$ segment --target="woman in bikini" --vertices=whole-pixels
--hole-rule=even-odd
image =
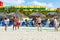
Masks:
[[[17,23],[17,18],[15,17],[13,17],[13,29],[14,31],[14,27],[16,31]]]

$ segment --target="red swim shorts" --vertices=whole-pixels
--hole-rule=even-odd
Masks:
[[[17,22],[17,26],[20,26],[20,22]]]

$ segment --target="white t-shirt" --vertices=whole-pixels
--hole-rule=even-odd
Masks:
[[[51,23],[50,22],[49,18],[47,21],[47,24]]]
[[[3,21],[5,22],[3,23],[8,24],[9,23],[9,19],[7,19]]]

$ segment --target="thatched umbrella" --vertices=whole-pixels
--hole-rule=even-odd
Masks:
[[[24,14],[20,12],[16,12],[15,15],[19,17],[21,20],[24,16]]]
[[[56,16],[57,14],[57,12],[50,12],[46,15],[49,16]]]
[[[60,17],[60,13],[56,13],[58,14],[56,15]]]
[[[11,18],[10,19],[14,17],[14,16],[18,16],[20,19],[25,15],[23,13],[17,12],[14,12],[7,14],[7,17]]]
[[[7,13],[1,12],[0,14],[0,18],[6,18],[7,17],[6,14]]]
[[[10,13],[6,15],[8,16],[6,17],[12,17],[16,14],[14,13]]]
[[[35,12],[32,13],[28,16],[31,17],[45,17],[45,15],[41,13]]]
[[[60,24],[60,13],[57,13],[57,16]]]

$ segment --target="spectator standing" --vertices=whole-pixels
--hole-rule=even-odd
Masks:
[[[42,21],[41,17],[38,17],[36,21],[37,21],[38,25],[38,32],[39,30],[42,31],[41,22]]]
[[[20,19],[21,18],[17,17],[17,26],[19,30],[20,24]]]
[[[26,27],[28,27],[28,21],[29,20],[25,19]]]
[[[6,31],[9,23],[9,19],[7,18],[5,18],[4,21],[5,27],[5,31]]]
[[[54,26],[56,31],[58,31],[59,22],[58,22],[57,18],[54,18]]]
[[[14,27],[16,31],[17,23],[17,18],[15,17],[13,17],[13,29],[14,31]]]

